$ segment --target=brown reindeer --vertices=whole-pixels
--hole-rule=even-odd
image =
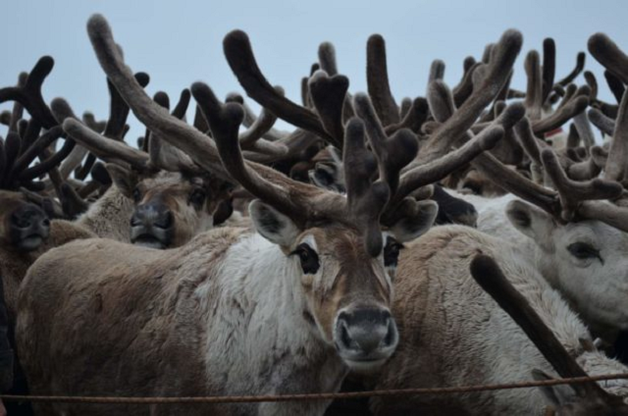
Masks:
[[[18,343],[33,392],[59,394],[110,394],[120,391],[141,395],[274,394],[302,391],[337,391],[349,367],[363,372],[380,366],[397,347],[396,323],[389,310],[392,294],[391,275],[395,268],[399,242],[412,239],[430,227],[436,213],[435,204],[406,197],[417,188],[443,176],[491,146],[503,135],[502,127],[490,128],[455,153],[399,176],[399,171],[416,156],[417,140],[409,130],[400,129],[389,137],[384,132],[366,96],[356,96],[357,105],[366,112],[364,122],[356,118],[340,124],[336,114],[304,115],[309,128],[321,130],[323,123],[334,133],[325,135],[343,148],[347,197],[294,181],[268,167],[243,160],[237,132],[245,114],[238,103],[221,104],[205,84],[196,83],[191,90],[207,120],[217,148],[207,136],[169,114],[153,102],[138,85],[118,53],[107,22],[99,15],[89,20],[88,31],[102,67],[130,107],[155,135],[183,150],[200,166],[235,180],[257,198],[249,207],[255,231],[228,228],[214,230],[177,249],[159,252],[103,239],[75,242],[48,252],[32,266],[22,287],[18,323]],[[56,405],[41,407],[41,411],[53,414],[108,414],[115,410],[130,414],[207,414],[322,414],[328,402],[185,407],[127,407]],[[224,41],[229,57],[247,59],[248,38],[241,32],[231,32]],[[336,89],[319,83],[311,88],[316,103],[333,99]],[[63,126],[73,137],[90,136],[90,131],[71,118]],[[342,79],[319,78],[320,83],[342,83]],[[366,149],[365,130],[374,155]],[[247,64],[237,69],[256,69]],[[245,53],[234,53],[243,46]],[[379,180],[372,179],[379,169]],[[294,120],[303,125],[302,116]]]

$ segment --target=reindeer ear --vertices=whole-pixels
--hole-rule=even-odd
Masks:
[[[567,403],[573,402],[576,393],[567,385],[558,385],[556,386],[545,386],[539,387],[545,398],[548,404],[556,408],[560,408]],[[552,380],[553,378],[542,371],[537,369],[531,371],[533,378],[537,381]]]
[[[249,208],[250,216],[255,227],[262,236],[271,242],[279,245],[279,246],[288,248],[292,246],[300,232],[298,228],[290,218],[280,213],[272,207],[259,200],[255,200],[250,203]]]
[[[419,201],[418,203],[419,209],[418,214],[410,216],[404,217],[396,223],[390,228],[390,232],[394,235],[395,239],[400,242],[408,242],[418,237],[426,232],[430,229],[434,222],[438,213],[438,204],[433,201]]]
[[[138,178],[136,173],[128,169],[127,169],[115,164],[109,163],[105,165],[108,172],[111,177],[112,181],[122,194],[128,198],[132,198],[134,190],[138,182]]]
[[[509,203],[506,209],[506,214],[509,220],[513,225],[518,230],[535,241],[543,249],[550,252],[554,250],[551,236],[557,225],[553,218],[544,211],[518,200],[514,200]]]

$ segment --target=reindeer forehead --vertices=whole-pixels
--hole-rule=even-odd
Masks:
[[[155,195],[161,193],[174,193],[183,191],[186,192],[196,187],[202,187],[205,183],[203,179],[199,177],[191,177],[189,178],[177,173],[170,173],[166,172],[160,174],[155,177],[147,178],[143,179],[140,184],[146,191],[148,195]]]
[[[562,228],[562,234],[568,239],[568,243],[579,241],[586,241],[590,243],[602,244],[606,247],[624,250],[628,245],[628,233],[622,231],[616,228],[599,221],[593,220],[582,220],[584,221],[573,222],[565,224]]]
[[[371,259],[365,248],[363,233],[354,227],[341,224],[332,223],[309,229],[303,233],[302,242],[314,241],[318,252],[340,258],[345,261],[357,260],[362,261]]]

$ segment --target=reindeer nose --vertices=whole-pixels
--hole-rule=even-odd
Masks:
[[[149,227],[154,227],[164,229],[169,229],[173,226],[174,218],[172,213],[168,208],[161,204],[154,204],[150,203],[148,204],[144,204],[137,207],[131,219],[131,225],[134,227],[142,226]]]
[[[398,340],[398,335],[396,326],[389,311],[385,309],[372,309],[360,309],[349,312],[344,311],[339,314],[336,324],[336,342],[339,349],[352,352],[367,359],[372,355],[385,350],[394,349]]]

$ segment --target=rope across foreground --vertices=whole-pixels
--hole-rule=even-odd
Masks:
[[[628,379],[628,373],[605,375],[586,377],[564,378],[507,384],[483,385],[436,388],[424,388],[377,390],[357,392],[303,394],[270,395],[256,396],[221,396],[199,397],[101,397],[79,396],[46,396],[24,395],[0,395],[0,399],[8,401],[22,401],[60,403],[126,404],[188,404],[211,403],[218,404],[272,402],[299,401],[344,399],[354,399],[370,397],[456,394],[486,391],[504,390],[584,383],[594,381],[602,381]]]

